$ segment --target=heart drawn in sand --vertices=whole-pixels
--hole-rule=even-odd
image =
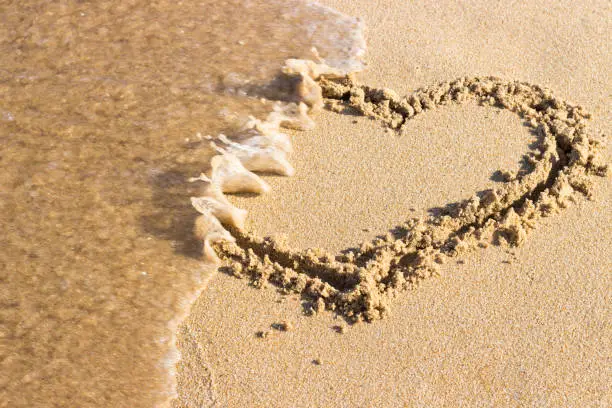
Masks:
[[[326,76],[324,71],[313,73],[310,69],[298,86],[298,94],[312,106],[323,100],[333,112],[349,108],[363,115],[378,119],[394,130],[409,125],[410,119],[424,111],[447,105],[475,101],[515,112],[539,137],[535,152],[528,154],[531,169],[514,174],[504,173],[505,183],[500,187],[472,197],[455,206],[448,206],[444,213],[423,219],[410,219],[382,238],[362,244],[360,250],[333,255],[312,249],[298,251],[285,247],[272,239],[255,236],[243,229],[244,212],[232,206],[222,193],[241,190],[263,192],[270,187],[249,170],[273,170],[282,174],[293,171],[282,152],[288,152],[286,139],[275,130],[265,129],[269,124],[308,128],[305,104],[293,105],[294,115],[279,112],[267,122],[258,122],[247,127],[252,133],[244,140],[253,142],[253,135],[271,135],[266,142],[258,141],[257,150],[246,153],[226,139],[221,139],[229,150],[247,157],[245,169],[236,159],[233,167],[213,167],[213,176],[198,178],[212,183],[206,198],[193,198],[196,209],[203,213],[196,225],[196,233],[204,242],[204,252],[210,257],[219,256],[220,268],[235,276],[248,278],[257,286],[270,283],[289,293],[298,293],[310,300],[309,311],[313,313],[326,309],[335,311],[350,321],[379,319],[385,315],[390,298],[410,288],[422,280],[437,273],[438,265],[467,251],[493,243],[501,245],[520,245],[540,218],[554,213],[567,206],[576,194],[591,195],[592,176],[604,176],[608,170],[597,154],[599,143],[589,134],[585,121],[591,116],[579,106],[574,106],[554,96],[551,91],[528,83],[503,81],[497,78],[463,78],[421,89],[406,97],[399,97],[395,92],[356,84],[350,77],[339,75]],[[225,155],[236,157],[226,150],[221,150],[224,162],[229,160]],[[254,161],[257,166],[248,168]]]

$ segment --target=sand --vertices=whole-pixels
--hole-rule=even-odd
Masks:
[[[265,284],[268,279],[237,279],[231,268],[215,275],[193,309],[182,335],[184,374],[179,375],[179,406],[459,406],[609,406],[609,318],[611,193],[609,177],[597,179],[589,189],[568,182],[584,195],[574,194],[572,200],[552,200],[565,209],[548,215],[551,201],[536,206],[537,222],[528,228],[515,220],[530,212],[525,209],[495,218],[491,231],[506,227],[501,244],[489,246],[479,236],[472,251],[457,253],[455,246],[435,263],[436,273],[417,273],[419,285],[398,285],[402,290],[389,291],[370,281],[363,292],[370,303],[337,301],[337,293],[355,285],[353,277],[338,278],[325,267],[316,291],[286,285],[283,291]],[[410,120],[402,124],[406,129],[400,136],[361,117],[324,112],[317,119],[324,124],[312,132],[296,133],[296,175],[292,180],[270,179],[273,191],[268,197],[241,199],[235,202],[250,211],[250,228],[261,233],[281,235],[286,247],[303,248],[313,245],[332,251],[359,244],[413,216],[469,197],[476,191],[499,186],[494,170],[516,172],[534,134],[516,117],[508,116],[503,101],[493,100],[492,106],[464,105],[438,108],[448,113],[425,113],[412,130]],[[490,74],[503,78],[504,86],[515,79],[553,89],[557,99],[582,105],[594,114],[588,125],[593,136],[609,132],[609,57],[604,39],[609,30],[607,5],[505,6],[438,4],[430,9],[401,2],[370,7],[363,3],[325,2],[348,13],[364,17],[368,30],[370,68],[358,77],[359,84],[394,89],[399,95],[456,78]],[[553,145],[543,144],[542,171],[547,174],[557,163],[572,166]],[[367,158],[398,147],[405,149],[403,171],[390,170],[384,153],[377,162]],[[238,244],[263,248],[260,254],[284,254],[245,236]],[[295,272],[317,269],[307,265],[321,261],[293,259]],[[224,250],[242,262],[259,262],[252,256],[248,260],[236,247]],[[579,158],[575,163],[602,176],[602,168]],[[328,137],[342,144],[299,143],[300,138],[320,140]],[[384,293],[390,300],[381,308],[372,293]],[[524,192],[518,184],[507,202],[514,203]],[[606,149],[598,163],[609,162],[611,152]],[[449,143],[430,142],[439,132]],[[340,153],[343,166],[329,166]],[[453,165],[432,165],[447,157]],[[432,250],[449,248],[433,240]],[[466,219],[486,220],[468,212]],[[316,306],[321,297],[329,310]],[[284,265],[280,277],[292,274]],[[491,204],[494,213],[503,205]],[[394,175],[381,180],[380,173]],[[363,319],[375,322],[351,324]]]

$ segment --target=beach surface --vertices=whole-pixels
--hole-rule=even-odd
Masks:
[[[441,265],[440,273],[392,300],[388,317],[369,323],[350,324],[330,310],[307,317],[301,297],[282,294],[273,286],[260,289],[225,273],[215,274],[194,306],[181,333],[178,406],[282,407],[513,406],[609,406],[610,402],[610,272],[612,268],[612,188],[609,177],[596,180],[592,201],[581,197],[560,213],[544,219],[520,247],[496,246],[479,249]],[[534,138],[518,117],[507,111],[468,103],[421,114],[400,135],[365,117],[324,111],[315,117],[318,127],[313,131],[293,133],[295,177],[266,179],[273,188],[268,196],[232,199],[237,206],[249,210],[248,228],[260,235],[271,235],[296,248],[318,247],[335,253],[381,235],[407,218],[419,216],[497,185],[496,170],[519,170],[519,161]],[[364,19],[367,28],[368,68],[357,76],[361,84],[392,89],[402,95],[421,87],[465,76],[493,75],[509,80],[519,80],[551,88],[561,98],[583,106],[592,113],[591,131],[610,134],[610,122],[610,6],[606,2],[496,3],[442,1],[434,4],[327,0],[322,3]],[[603,153],[608,162],[611,156],[609,148]]]
[[[598,160],[594,140],[605,140],[611,129],[612,8],[607,1],[512,2],[452,1],[425,2],[324,0],[319,4],[299,0],[99,1],[8,1],[0,3],[0,238],[0,407],[75,407],[277,407],[610,406],[612,226],[612,184],[602,165],[612,162],[612,148],[603,146]],[[206,183],[188,181],[209,170],[215,151],[209,143],[222,132],[234,138],[247,125],[285,108],[276,102],[316,102],[317,84],[280,72],[289,59],[325,60],[351,71],[360,68],[362,26],[366,29],[367,65],[349,84],[321,79],[327,107],[310,113],[316,128],[286,131],[294,142],[290,160],[296,171],[294,177],[261,176],[272,187],[270,193],[227,195],[232,204],[249,211],[245,231],[230,229],[238,243],[213,243],[226,264],[218,270],[205,263],[193,226],[198,215],[189,198],[203,194]],[[401,97],[447,80],[443,100],[414,99],[407,105]],[[427,225],[408,220],[430,216],[434,221]],[[277,247],[255,237],[274,237]],[[344,85],[351,91],[330,96]]]

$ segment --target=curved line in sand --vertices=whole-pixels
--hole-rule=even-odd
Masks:
[[[411,219],[383,238],[362,244],[358,251],[332,255],[314,249],[298,250],[288,248],[269,238],[263,238],[241,230],[230,230],[237,242],[218,242],[213,244],[223,263],[222,270],[235,276],[249,278],[258,287],[270,282],[288,293],[297,293],[311,300],[307,311],[314,313],[325,309],[332,310],[352,322],[363,320],[369,321],[383,317],[393,296],[413,287],[421,280],[438,273],[438,265],[467,251],[492,244],[520,245],[539,219],[559,211],[579,194],[591,197],[592,176],[607,175],[607,166],[598,155],[598,142],[588,132],[585,121],[591,116],[582,109],[554,96],[550,90],[523,82],[510,82],[491,77],[463,78],[418,90],[408,97],[400,98],[395,92],[356,84],[349,76],[341,79],[320,78],[319,83],[329,109],[336,111],[349,109],[380,120],[389,127],[400,130],[409,124],[410,119],[424,111],[453,103],[474,101],[515,112],[538,136],[537,151],[530,156],[531,171],[515,174],[505,173],[505,184],[480,196],[476,195],[455,206],[448,206],[443,214],[422,219]]]

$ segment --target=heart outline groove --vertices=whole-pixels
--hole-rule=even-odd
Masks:
[[[470,101],[509,110],[519,116],[538,136],[536,151],[528,154],[531,171],[505,174],[505,183],[499,187],[474,196],[425,219],[410,219],[385,236],[365,243],[356,252],[346,251],[333,256],[317,249],[293,250],[270,238],[263,238],[238,228],[229,229],[235,241],[219,241],[212,244],[222,263],[219,270],[237,277],[250,279],[254,286],[260,287],[270,283],[286,293],[300,294],[306,301],[305,311],[310,314],[330,309],[350,322],[375,320],[386,316],[391,298],[417,285],[420,281],[438,273],[439,265],[468,251],[494,244],[516,246],[524,242],[527,232],[533,228],[539,219],[558,212],[579,194],[591,199],[593,176],[605,176],[609,169],[598,154],[600,143],[589,132],[585,121],[591,117],[581,106],[574,106],[557,97],[548,89],[519,81],[506,81],[493,77],[462,78],[420,89],[403,99],[391,90],[374,88],[358,84],[351,75],[338,78],[317,78],[327,109],[339,112],[347,109],[381,121],[390,128],[400,130],[421,112],[450,104],[460,104]]]

